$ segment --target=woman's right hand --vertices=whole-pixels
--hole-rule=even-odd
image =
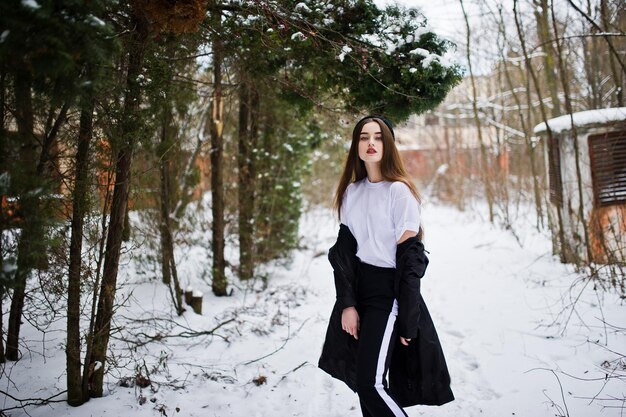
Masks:
[[[358,332],[360,329],[360,322],[358,312],[354,306],[343,309],[341,322],[343,330],[347,332],[351,335],[358,341]]]

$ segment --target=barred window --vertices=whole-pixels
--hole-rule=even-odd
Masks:
[[[626,203],[626,131],[616,131],[595,135],[588,136],[594,199],[595,206],[607,206],[622,203]]]

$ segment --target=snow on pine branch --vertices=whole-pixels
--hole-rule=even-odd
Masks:
[[[42,7],[34,0],[22,0],[21,3],[23,7],[35,10],[36,10]]]
[[[415,48],[409,52],[409,54],[422,56],[421,64],[423,68],[427,68],[435,61],[441,62],[442,57],[438,54],[432,53],[425,49],[421,48]]]

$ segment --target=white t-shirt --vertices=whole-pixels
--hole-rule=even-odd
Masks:
[[[404,183],[383,181],[375,183],[370,182],[366,176],[364,179],[350,184],[344,193],[340,217],[341,223],[347,225],[357,242],[357,256],[361,261],[372,265],[395,268],[396,264],[396,252],[397,242],[405,231],[409,230],[418,232],[421,220],[421,206]]]

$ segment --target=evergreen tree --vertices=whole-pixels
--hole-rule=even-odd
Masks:
[[[284,1],[268,5],[242,4],[237,12],[225,11],[224,49],[230,52],[239,83],[239,208],[240,278],[245,279],[252,277],[255,263],[281,256],[295,246],[295,233],[289,228],[299,220],[299,191],[291,185],[301,183],[303,171],[298,168],[299,163],[307,160],[312,148],[298,139],[292,143],[290,139],[303,137],[307,119],[313,118],[314,110],[325,107],[343,108],[355,112],[365,111],[386,113],[397,122],[435,107],[460,79],[460,67],[447,64],[443,56],[451,44],[427,30],[425,20],[417,10],[394,6],[381,10],[369,1],[327,3],[319,1],[300,2]],[[279,128],[271,123],[281,124],[279,113],[289,115],[289,123]],[[282,158],[285,148],[296,153],[292,159]],[[254,114],[256,106],[263,109],[263,115]],[[284,173],[284,178],[279,179],[269,173]],[[284,237],[280,232],[282,226],[290,230]],[[270,90],[263,85],[280,86]],[[266,117],[270,123],[259,122]],[[257,121],[252,129],[253,116]]]
[[[9,195],[15,196],[23,218],[16,257],[16,268],[7,283],[13,288],[13,294],[7,339],[7,359],[18,360],[18,342],[27,278],[33,269],[45,266],[50,242],[46,237],[55,217],[51,214],[53,197],[58,192],[59,176],[53,163],[54,151],[69,110],[82,90],[88,88],[91,81],[85,77],[88,66],[97,66],[110,50],[111,41],[104,39],[110,34],[102,21],[96,17],[101,7],[101,2],[82,2],[62,3],[51,1],[30,2],[8,1],[0,4],[0,29],[2,36],[0,47],[0,62],[12,62],[3,68],[7,82],[3,87],[11,92],[5,96],[12,98],[2,103],[15,115],[16,133],[2,128],[2,154],[16,156],[7,159],[8,163],[1,168],[8,179]]]

